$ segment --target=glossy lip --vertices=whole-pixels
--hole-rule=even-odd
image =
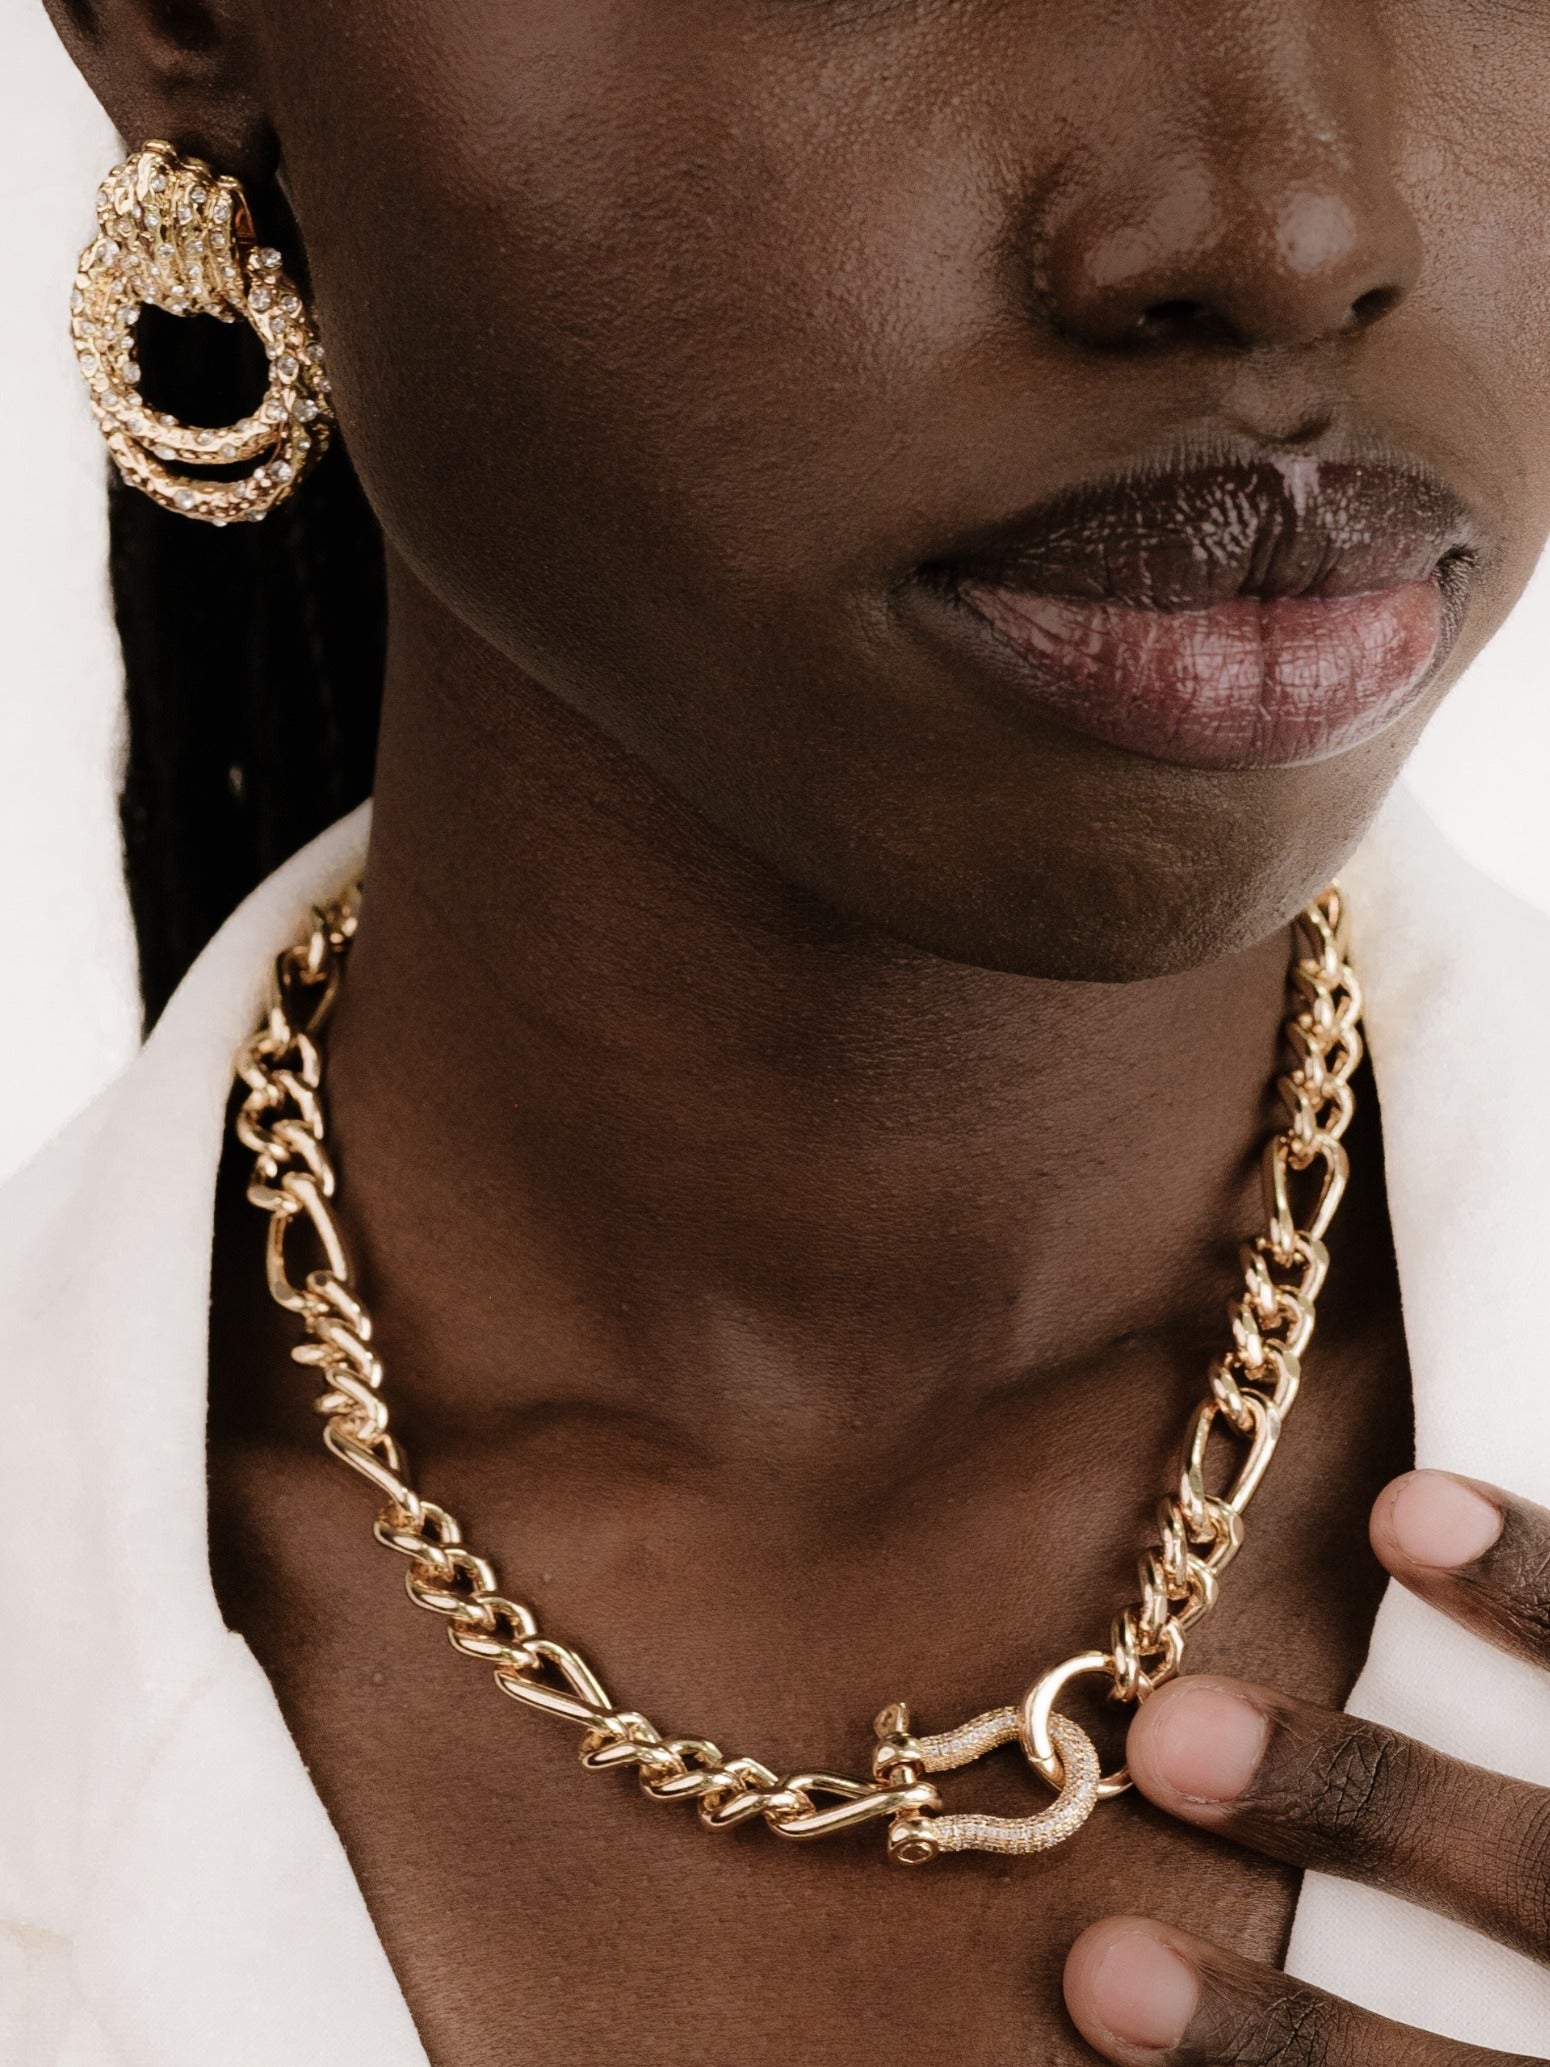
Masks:
[[[1434,474],[1385,459],[1329,460],[1299,456],[1153,469],[1067,493],[937,558],[918,571],[918,584],[944,608],[952,630],[1018,699],[1073,730],[1151,758],[1204,768],[1286,767],[1342,752],[1387,729],[1423,692],[1458,636],[1477,555],[1477,525],[1466,503]]]

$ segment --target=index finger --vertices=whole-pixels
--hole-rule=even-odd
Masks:
[[[1141,1793],[1169,1814],[1289,1864],[1362,1881],[1449,1916],[1538,1960],[1550,1953],[1550,1795],[1522,1781],[1469,1765],[1363,1718],[1311,1706],[1279,1692],[1204,1677],[1173,1680],[1146,1701],[1131,1724],[1127,1747],[1130,1770]]]
[[[1439,1610],[1504,1650],[1541,1667],[1550,1668],[1550,1511],[1486,1483],[1436,1470],[1417,1470],[1395,1481],[1379,1495],[1370,1520],[1371,1545],[1382,1563],[1401,1583]]]

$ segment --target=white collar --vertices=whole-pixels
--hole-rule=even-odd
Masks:
[[[272,956],[301,930],[311,905],[360,869],[370,821],[363,807],[265,882],[205,950],[132,1067],[0,1201],[0,1309],[6,1383],[0,1449],[47,1489],[47,1512],[32,1517],[8,1604],[0,1603],[0,1655],[27,1661],[30,1697],[0,1718],[0,1913],[25,1926],[24,1953],[53,1940],[55,1976],[29,1984],[45,2028],[28,2060],[145,2063],[145,2067],[330,2067],[367,2058],[383,2067],[426,2067],[425,2055],[345,1857],[251,1652],[223,1625],[209,1577],[205,1488],[205,1413],[211,1237],[232,1055],[260,1014]]]
[[[0,1704],[0,1962],[21,1961],[41,2060],[174,2067],[339,2067],[425,2067],[425,2057],[350,1868],[255,1660],[222,1623],[208,1576],[204,1454],[209,1255],[231,1056],[257,1017],[270,958],[298,933],[307,911],[360,867],[370,821],[365,806],[264,883],[207,948],[130,1071],[0,1201],[0,1452],[25,1467],[7,1531],[7,1585],[0,1593],[0,1656],[24,1661],[26,1699]],[[1550,1082],[1537,1049],[1550,1016],[1550,926],[1459,862],[1414,804],[1397,800],[1347,871],[1383,1115],[1389,1193],[1414,1375],[1418,1458],[1505,1482],[1550,1504],[1550,1440],[1539,1333],[1550,1217],[1542,1171],[1550,1144]],[[1550,1975],[1440,1920],[1344,1884],[1309,1878],[1298,1912],[1291,1957],[1297,1971],[1380,2009],[1486,2045],[1537,2051],[1550,2033]],[[1391,1590],[1352,1705],[1457,1751],[1550,1785],[1550,1684],[1464,1638]]]
[[[1412,1372],[1418,1464],[1467,1472],[1550,1505],[1550,1373],[1541,1324],[1550,1255],[1550,1080],[1543,1047],[1550,1018],[1550,923],[1465,864],[1403,791],[1343,875],[1352,895],[1354,955],[1367,992],[1367,1025],[1382,1113],[1387,1190]],[[1550,1972],[1447,1921],[1355,1884],[1307,1877],[1287,1958],[1292,1970],[1387,2015],[1466,2042],[1535,2054],[1550,2049]],[[1348,1707],[1465,1758],[1550,1787],[1550,1679],[1468,1637],[1398,1587],[1389,1587],[1377,1620],[1366,1666]]]

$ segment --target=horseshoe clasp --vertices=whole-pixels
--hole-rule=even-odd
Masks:
[[[914,1810],[895,1816],[886,1839],[890,1858],[903,1865],[922,1865],[945,1853],[975,1851],[1028,1857],[1064,1843],[1086,1822],[1098,1800],[1101,1769],[1097,1750],[1088,1734],[1068,1718],[1052,1713],[1048,1719],[1049,1734],[1060,1763],[1056,1800],[1030,1817]],[[1008,1707],[984,1713],[948,1732],[918,1738],[912,1732],[908,1705],[899,1702],[884,1709],[875,1720],[874,1782],[893,1789],[918,1785],[927,1775],[960,1770],[1007,1742],[1023,1742],[1021,1707]]]

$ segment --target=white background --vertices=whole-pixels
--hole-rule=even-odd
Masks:
[[[95,185],[115,157],[114,138],[56,43],[38,0],[0,0],[0,390],[7,398],[7,437],[0,449],[0,1085],[0,1176],[21,1161],[128,1059],[137,1036],[132,954],[120,882],[113,798],[119,744],[118,682],[106,604],[103,460],[66,343],[65,320],[74,256],[90,231]],[[1522,606],[1431,728],[1412,769],[1412,782],[1460,845],[1488,871],[1550,909],[1550,669],[1550,561]]]

